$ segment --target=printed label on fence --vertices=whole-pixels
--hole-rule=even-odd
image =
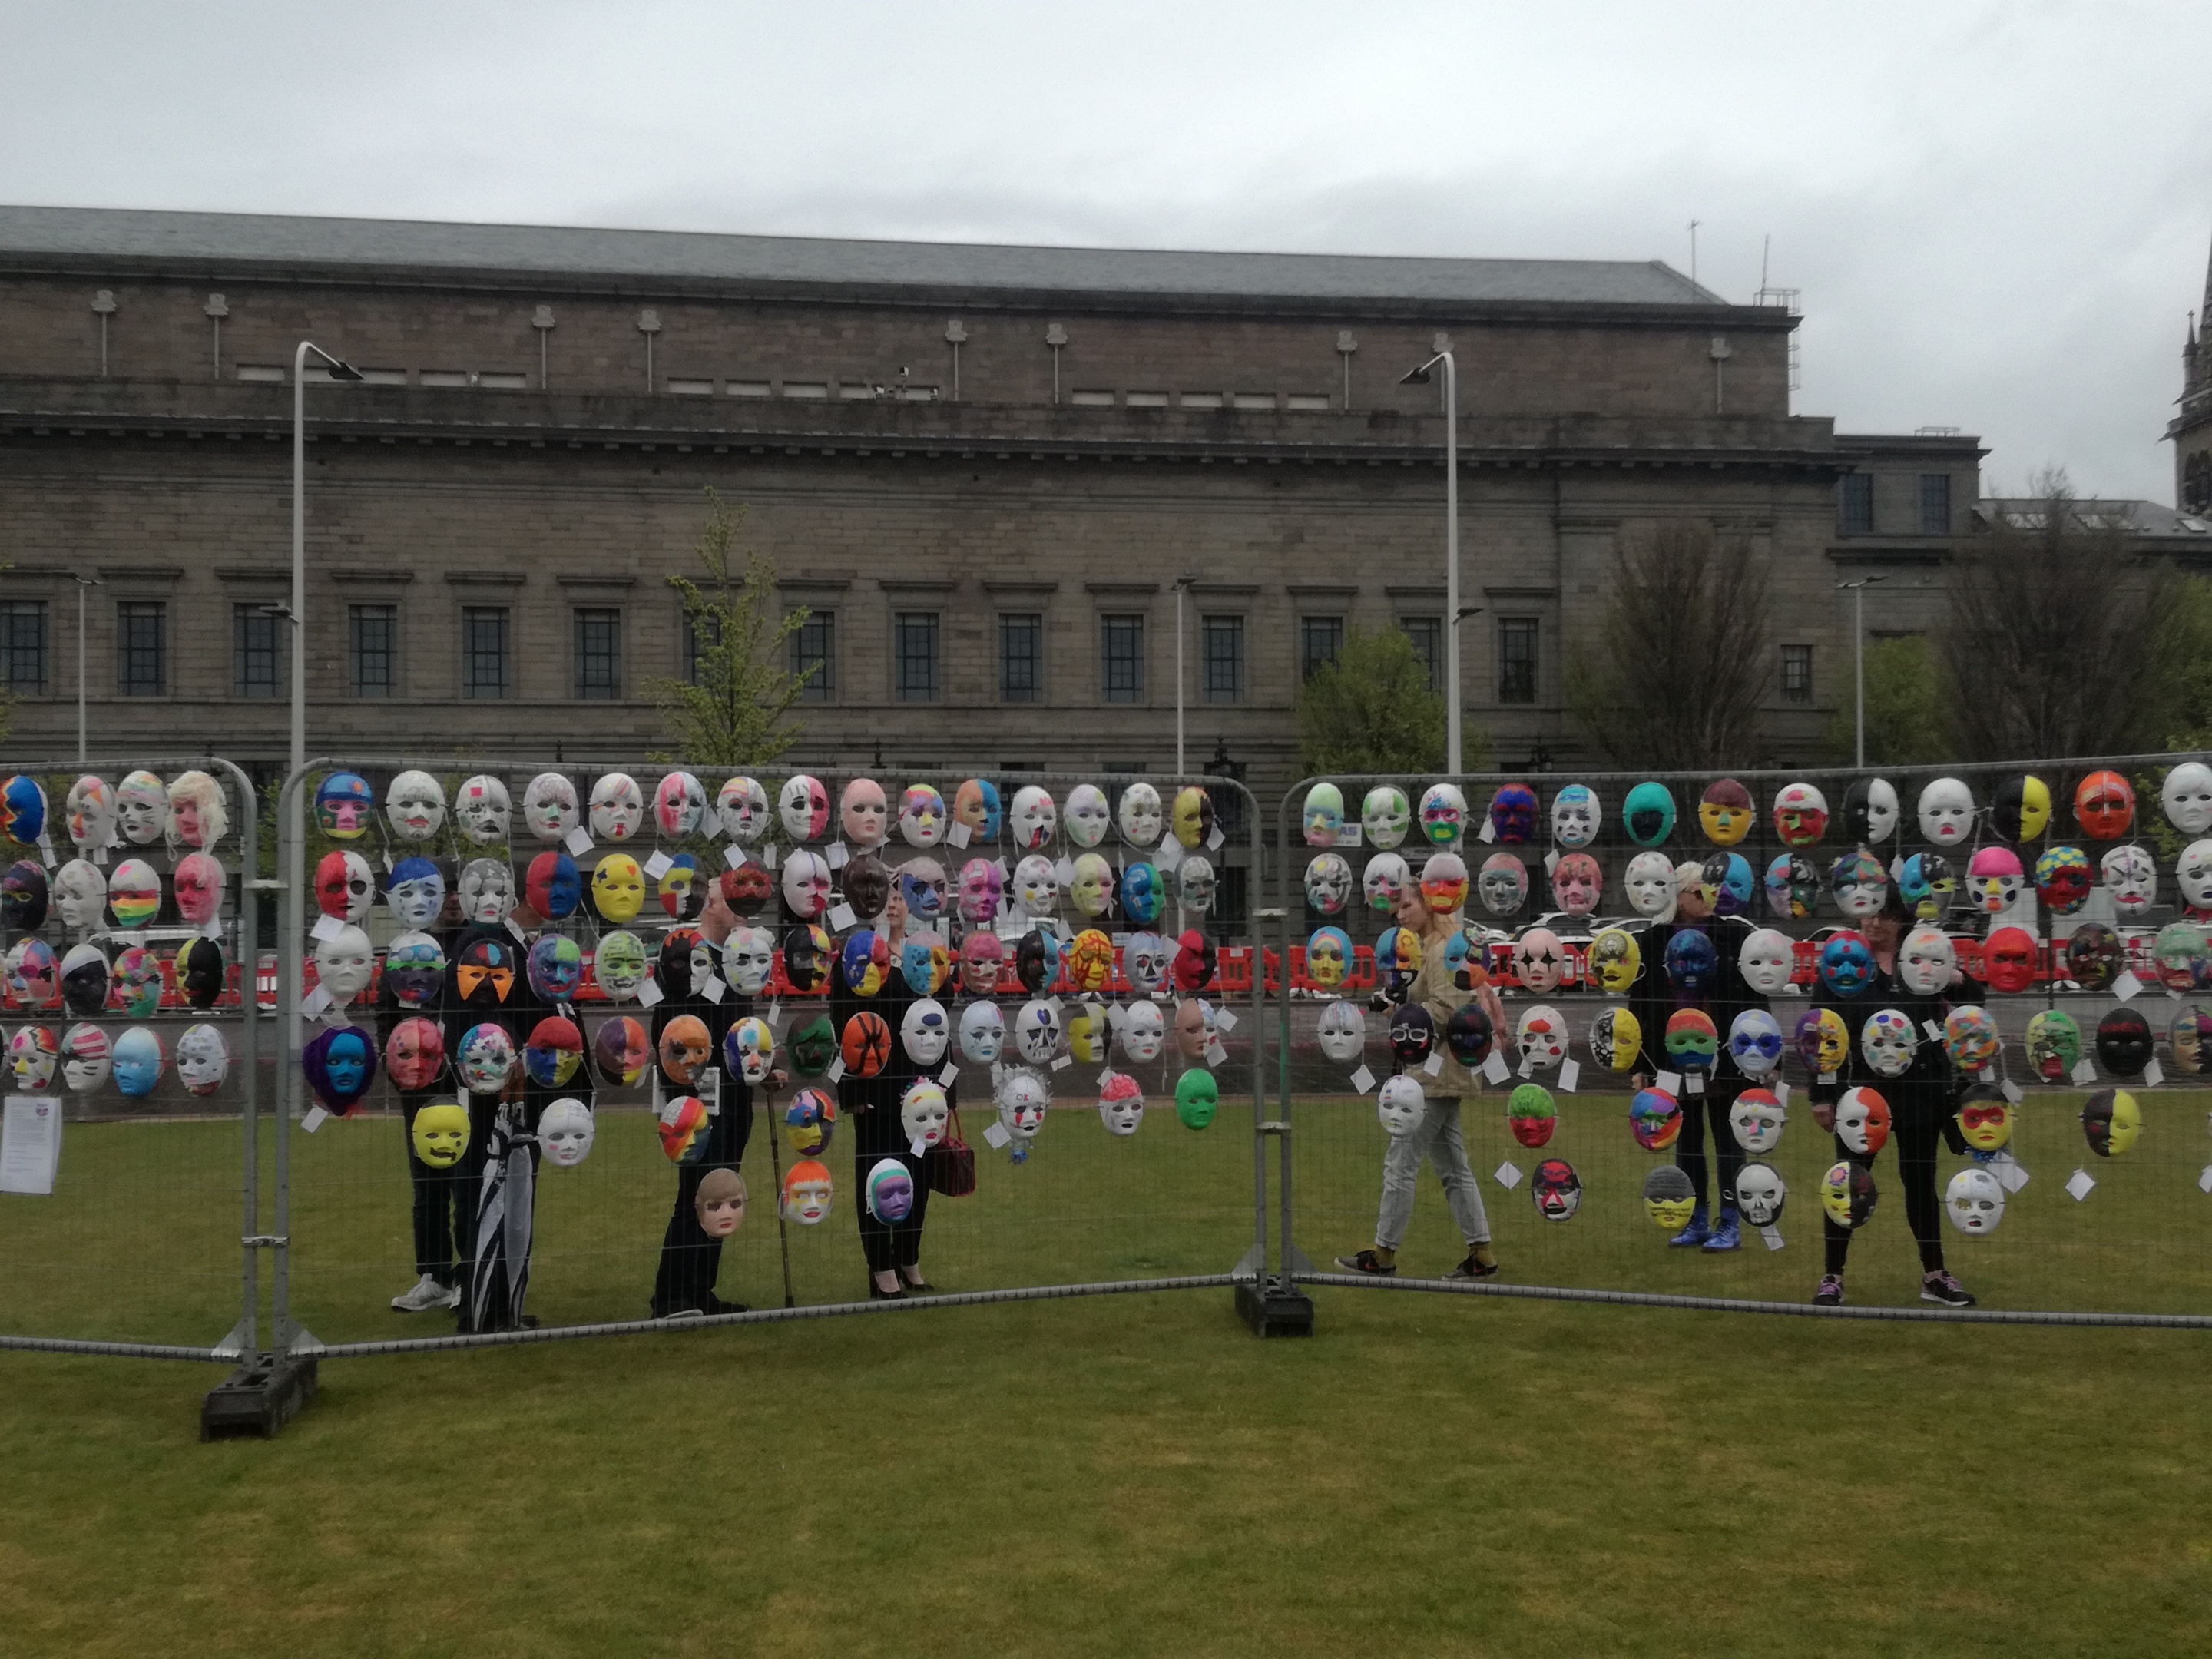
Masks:
[[[732,870],[739,869],[747,862],[747,855],[741,847],[733,842],[726,846],[724,855],[726,865]]]
[[[1493,1086],[1501,1085],[1507,1082],[1510,1074],[1508,1064],[1502,1054],[1494,1049],[1482,1067],[1482,1076]]]
[[[965,823],[956,821],[948,825],[944,836],[946,844],[956,848],[965,848],[969,843],[970,836],[969,827]]]
[[[719,976],[710,976],[702,984],[701,993],[709,1003],[718,1004],[723,1000],[726,994],[726,984]]]
[[[580,824],[570,830],[565,839],[564,844],[572,857],[580,858],[593,851],[593,843],[588,831]]]
[[[1370,1070],[1363,1064],[1352,1075],[1351,1080],[1357,1092],[1362,1095],[1369,1093],[1375,1088],[1376,1080]]]
[[[319,918],[311,931],[312,937],[320,942],[333,939],[342,933],[346,924],[342,918],[325,915]]]
[[[1682,1090],[1682,1079],[1679,1073],[1662,1070],[1656,1073],[1654,1086],[1661,1091],[1679,1097]]]
[[[1340,848],[1357,848],[1362,846],[1364,832],[1362,825],[1356,822],[1346,822],[1341,825],[1337,832],[1334,846]]]
[[[638,1002],[642,1007],[650,1008],[658,1005],[665,1000],[664,993],[653,979],[648,977],[641,981],[636,994]]]
[[[947,1061],[938,1074],[938,1080],[940,1085],[948,1088],[953,1085],[959,1073],[958,1066],[954,1062]]]
[[[2143,989],[2142,982],[2132,971],[2124,969],[2115,979],[2111,988],[2112,994],[2122,1002],[2130,1000]]]
[[[1012,1139],[1010,1133],[1000,1122],[994,1121],[984,1128],[983,1138],[988,1146],[995,1150],[1003,1148]]]
[[[2146,1062],[2142,1080],[2146,1087],[2159,1087],[2165,1081],[2162,1067],[2158,1060],[2154,1058]]]
[[[1441,1052],[1431,1054],[1423,1066],[1422,1070],[1431,1078],[1440,1076],[1444,1057]]]
[[[2070,1075],[2072,1082],[2077,1086],[2087,1087],[2094,1085],[2097,1080],[2097,1074],[2094,1064],[2086,1058],[2078,1062],[2073,1068]]]
[[[1766,1248],[1771,1251],[1779,1250],[1784,1248],[1784,1241],[1777,1225],[1768,1224],[1759,1228],[1759,1232]]]
[[[1523,1173],[1518,1166],[1509,1159],[1501,1164],[1493,1173],[1493,1177],[1498,1184],[1508,1190],[1516,1188],[1523,1178]]]
[[[17,1095],[9,1097],[0,1117],[0,1192],[45,1196],[52,1194],[57,1173],[63,1120],[62,1101],[59,1096]]]
[[[318,1104],[307,1112],[299,1122],[302,1133],[313,1134],[331,1116],[324,1108]]]
[[[673,861],[665,852],[655,851],[644,865],[643,872],[647,878],[657,881],[673,866]]]
[[[1692,1071],[1684,1074],[1684,1091],[1690,1095],[1703,1095],[1705,1091],[1704,1073]]]
[[[1562,1062],[1558,1080],[1558,1086],[1561,1092],[1572,1093],[1577,1091],[1579,1079],[1579,1062],[1569,1058]]]
[[[856,921],[855,913],[848,903],[842,902],[830,908],[828,916],[830,927],[834,932],[842,932],[854,927]]]
[[[2095,1188],[2097,1182],[2085,1170],[2078,1167],[2066,1183],[2065,1191],[2078,1202],[2084,1200],[2090,1192]]]

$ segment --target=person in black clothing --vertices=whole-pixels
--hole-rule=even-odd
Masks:
[[[1876,973],[1863,992],[1845,999],[1824,991],[1817,1005],[1835,1009],[1849,1030],[1851,1048],[1844,1070],[1829,1083],[1814,1082],[1808,1091],[1814,1118],[1823,1130],[1833,1131],[1835,1105],[1846,1089],[1870,1086],[1888,1103],[1905,1217],[1918,1249],[1923,1274],[1921,1299],[1945,1306],[1972,1307],[1976,1300],[1946,1268],[1941,1234],[1942,1206],[1936,1188],[1938,1140],[1963,1153],[1966,1148],[1955,1121],[1958,1095],[1941,1042],[1926,1035],[1928,1022],[1940,1028],[1950,1006],[1943,997],[1914,994],[1897,974],[1897,952],[1911,912],[1892,886],[1881,911],[1861,927],[1873,952]],[[1912,1065],[1899,1077],[1882,1078],[1869,1067],[1862,1051],[1863,1024],[1874,1012],[1893,1007],[1907,1018],[1919,1038]],[[1823,1214],[1824,1273],[1813,1300],[1820,1305],[1839,1305],[1844,1300],[1843,1277],[1853,1231]],[[1871,1169],[1875,1155],[1851,1152],[1838,1137],[1834,1145],[1838,1160]]]
[[[517,1126],[514,1112],[501,1124],[501,1111],[511,1103],[520,1111],[525,1075],[519,1058],[535,1018],[536,1000],[526,984],[522,944],[503,925],[468,927],[455,940],[448,963],[443,1022],[447,1055],[455,1079],[456,1097],[470,1112],[471,1133],[467,1149],[451,1173],[461,1188],[455,1195],[453,1224],[459,1280],[457,1319],[464,1332],[488,1328],[487,1320],[504,1325],[509,1309],[479,1308],[474,1290],[479,1263],[479,1221],[486,1167],[496,1129],[502,1144],[512,1139]],[[460,1066],[466,1033],[483,1023],[504,1029],[519,1059],[504,1086],[495,1092],[471,1091]]]
[[[929,1192],[924,1160],[912,1152],[901,1117],[901,1098],[908,1085],[924,1074],[901,1042],[901,1025],[907,1009],[919,999],[897,969],[908,912],[895,888],[879,921],[893,965],[882,988],[874,996],[860,997],[846,982],[842,960],[832,981],[831,1018],[841,1036],[849,1019],[866,1008],[883,1018],[891,1034],[890,1056],[878,1076],[863,1079],[848,1071],[837,1083],[840,1112],[850,1127],[854,1144],[855,1212],[874,1299],[896,1298],[909,1293],[933,1294],[918,1263]],[[909,1213],[896,1224],[882,1222],[869,1212],[865,1200],[866,1176],[876,1164],[887,1158],[903,1164],[913,1182],[914,1201]],[[947,1102],[955,1103],[955,1086],[947,1086]]]
[[[412,1225],[418,1284],[392,1300],[394,1310],[410,1312],[456,1307],[459,1299],[454,1224],[469,1188],[454,1170],[433,1169],[416,1156],[411,1138],[416,1113],[441,1097],[455,1098],[449,1061],[446,1073],[426,1088],[409,1089],[392,1080],[402,1106],[404,1149],[412,1192]],[[405,1019],[421,1018],[440,1024],[443,990],[423,1003],[404,1002],[398,995],[395,977],[387,969],[379,986],[376,1018],[380,1052],[387,1053],[393,1031]],[[472,1203],[466,1212],[472,1225]]]
[[[1704,1081],[1704,1095],[1685,1094],[1675,1162],[1690,1177],[1697,1195],[1690,1224],[1668,1241],[1671,1247],[1723,1253],[1740,1249],[1740,1224],[1734,1186],[1745,1158],[1735,1138],[1729,1114],[1736,1098],[1748,1085],[1727,1046],[1729,1027],[1739,1012],[1768,1005],[1743,979],[1740,965],[1741,947],[1753,928],[1745,918],[1713,915],[1715,884],[1705,866],[1687,860],[1677,866],[1674,920],[1650,923],[1642,938],[1639,975],[1630,989],[1630,1006],[1641,1027],[1642,1048],[1631,1087],[1645,1089],[1659,1071],[1675,1071],[1664,1048],[1668,1018],[1680,1008],[1700,1008],[1713,1020],[1719,1042],[1714,1069]],[[1670,981],[1665,964],[1668,946],[1677,933],[1699,931],[1711,939],[1717,961],[1712,983],[1698,990],[1678,988]],[[1711,1189],[1705,1140],[1710,1128],[1720,1167],[1717,1217],[1710,1206]]]

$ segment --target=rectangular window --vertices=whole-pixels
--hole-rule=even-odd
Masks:
[[[120,601],[117,606],[117,642],[118,694],[126,696],[161,696],[166,690],[166,603],[161,601]]]
[[[0,683],[9,691],[21,695],[39,695],[45,690],[46,674],[46,602],[43,600],[12,600],[0,603]]]
[[[826,400],[830,393],[827,382],[805,382],[785,381],[782,389],[785,398],[811,400]]]
[[[509,696],[510,673],[509,613],[507,608],[469,606],[463,609],[463,694],[465,697],[495,699]]]
[[[1124,406],[1133,408],[1164,408],[1169,405],[1169,395],[1165,391],[1152,390],[1131,390],[1125,394]]]
[[[1844,534],[1869,534],[1874,528],[1872,477],[1866,474],[1850,474],[1840,480],[1839,524]]]
[[[1425,665],[1431,691],[1440,691],[1444,665],[1442,641],[1442,619],[1436,617],[1407,617],[1400,618],[1400,626],[1413,644],[1415,653]]]
[[[799,701],[810,702],[829,702],[835,699],[836,686],[835,612],[815,610],[790,637],[790,673],[805,677]]]
[[[1104,615],[1101,619],[1102,699],[1108,703],[1136,704],[1145,697],[1145,617],[1141,614]]]
[[[1203,409],[1221,409],[1224,405],[1224,395],[1218,392],[1183,392],[1179,398],[1180,404],[1184,407]]]
[[[1232,397],[1232,407],[1243,410],[1274,410],[1278,406],[1277,394],[1237,392]]]
[[[839,386],[839,395],[842,399],[853,401],[872,400],[877,397],[876,387],[871,383],[862,382],[840,381]]]
[[[767,380],[733,380],[727,382],[726,387],[726,394],[732,397],[759,398],[767,398],[770,394],[770,385]]]
[[[902,702],[925,702],[937,700],[939,686],[939,617],[936,612],[899,612],[894,617],[894,689],[896,699]]]
[[[1218,703],[1237,702],[1243,699],[1245,684],[1244,618],[1240,616],[1205,616],[1200,620],[1200,650],[1205,702]]]
[[[692,615],[679,609],[678,625],[684,645],[683,674],[686,683],[699,684],[702,659],[706,652],[719,641],[719,618],[710,614]]]
[[[672,378],[666,380],[666,390],[670,395],[686,396],[710,396],[714,393],[712,380],[697,378]]]
[[[1313,393],[1305,394],[1291,393],[1287,395],[1287,407],[1293,411],[1327,412],[1334,406],[1329,395]]]
[[[527,388],[527,377],[523,373],[508,371],[483,371],[476,375],[475,383],[481,389],[499,389],[522,390]]]
[[[1537,700],[1538,662],[1538,619],[1527,617],[1502,617],[1498,625],[1498,702],[1503,704],[1534,704]]]
[[[1031,703],[1042,701],[1043,671],[1042,659],[1043,619],[1040,613],[1008,613],[1000,617],[1000,697],[1003,702]]]
[[[574,641],[574,695],[579,700],[612,701],[621,696],[621,611],[611,608],[576,608],[573,614]]]
[[[407,370],[399,368],[364,368],[358,370],[365,385],[405,386],[408,382]]]
[[[1321,667],[1334,664],[1341,650],[1344,640],[1344,618],[1340,616],[1301,617],[1302,678],[1310,679]]]
[[[237,371],[237,379],[242,382],[282,383],[288,379],[287,372],[282,366],[240,364]]]
[[[353,696],[367,698],[391,697],[397,695],[398,612],[397,605],[369,604],[349,606],[349,678]]]
[[[465,388],[471,385],[471,376],[467,371],[425,369],[420,373],[419,384],[423,387],[453,389]]]
[[[1112,407],[1115,401],[1115,392],[1106,389],[1075,389],[1071,395],[1071,403],[1076,406],[1092,407]]]
[[[1784,701],[1802,705],[1812,701],[1813,648],[1810,645],[1785,644],[1781,647],[1781,690]]]
[[[1948,474],[1921,475],[1919,481],[1919,526],[1921,533],[1928,535],[1948,535],[1951,528],[1951,479]]]
[[[234,605],[234,647],[235,696],[246,698],[276,698],[284,693],[284,637],[291,627],[288,617],[272,614],[270,607],[253,604]]]

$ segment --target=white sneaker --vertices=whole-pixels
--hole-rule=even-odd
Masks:
[[[425,1273],[410,1291],[392,1299],[391,1304],[393,1310],[409,1313],[457,1307],[459,1299],[458,1289],[441,1285],[433,1275]]]

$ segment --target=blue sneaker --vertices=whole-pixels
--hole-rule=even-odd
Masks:
[[[1710,1253],[1733,1252],[1741,1247],[1739,1215],[1734,1206],[1724,1206],[1721,1211],[1717,1224],[1702,1246],[1704,1250]]]
[[[1668,1241],[1669,1248],[1692,1249],[1702,1247],[1711,1234],[1705,1206],[1699,1203],[1694,1209],[1689,1224]]]

